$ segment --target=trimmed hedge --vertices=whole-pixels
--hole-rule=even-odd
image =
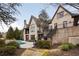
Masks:
[[[65,43],[59,46],[61,50],[66,51],[67,51],[74,48],[75,46],[73,44],[69,43]]]
[[[38,48],[48,49],[52,48],[50,47],[52,46],[50,41],[44,40],[38,40],[37,42],[36,40],[35,47]]]

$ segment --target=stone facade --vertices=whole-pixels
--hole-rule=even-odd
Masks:
[[[75,44],[73,45],[79,44],[79,36],[74,36],[76,37],[69,37],[69,43]]]
[[[38,38],[37,34],[38,36],[37,32],[38,28],[33,18],[29,27],[29,40],[33,39],[31,37],[33,34],[35,38],[36,41]]]
[[[52,28],[54,28],[56,22],[57,24],[57,28],[63,28],[63,24],[65,20],[68,24],[67,25],[67,27],[73,26],[74,17],[73,19],[72,16],[66,11],[61,7],[60,7],[57,12],[53,19],[52,24]],[[63,16],[62,14],[61,17],[58,17],[58,14],[61,12],[63,12]],[[69,25],[69,23],[70,23],[70,24]]]
[[[72,27],[66,28],[62,28],[57,30],[56,33],[52,38],[52,42],[55,43],[62,43],[67,42],[71,43],[76,44],[76,41],[78,44],[79,43],[79,40],[78,40],[78,43],[77,41],[76,39],[77,39],[79,39],[79,32],[79,26],[74,26]],[[74,39],[75,38],[75,39],[73,41],[73,37]],[[75,37],[76,37],[78,38],[76,38]]]
[[[52,26],[52,29],[55,29],[55,27],[57,28],[56,33],[52,36],[52,44],[54,44],[54,43],[66,43],[67,42],[68,43],[69,42],[70,43],[76,44],[79,43],[78,37],[79,38],[79,24],[78,24],[78,20],[79,20],[78,16],[79,17],[79,15],[74,14],[70,12],[63,7],[62,6],[59,6],[53,18],[52,18],[52,22],[51,22],[50,26]],[[76,24],[77,24],[77,26],[73,24],[75,24],[75,21],[77,21]],[[73,15],[74,15],[74,16]],[[77,41],[78,41],[78,42]],[[77,43],[76,42],[77,42]]]

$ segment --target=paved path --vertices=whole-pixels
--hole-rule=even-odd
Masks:
[[[21,48],[32,48],[34,46],[33,43],[34,42],[27,42],[27,40],[25,44],[21,44],[20,47]]]

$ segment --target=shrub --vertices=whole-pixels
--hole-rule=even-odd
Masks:
[[[50,49],[51,47],[50,41],[44,40],[38,40],[37,42],[36,40],[35,47],[40,48],[46,49]]]
[[[69,50],[69,46],[67,45],[61,45],[60,48],[65,51],[68,51]]]
[[[15,42],[11,42],[7,44],[6,45],[4,40],[0,40],[0,54],[1,56],[5,56],[9,55],[7,56],[11,55],[15,55],[15,53],[16,49],[20,46]]]
[[[6,46],[5,45],[5,41],[4,40],[0,40],[0,47]]]
[[[69,43],[65,43],[61,45],[60,44],[60,48],[64,51],[67,51],[74,48],[75,46],[73,44]]]
[[[49,52],[47,51],[43,51],[45,52],[41,52],[43,53],[42,56],[49,56]]]
[[[16,47],[14,46],[4,46],[6,47],[1,47],[0,50],[0,55],[2,56],[6,56],[15,55]]]
[[[18,43],[13,41],[13,42],[8,43],[7,46],[13,46],[17,48],[19,48],[19,44]]]
[[[75,45],[71,44],[73,43],[68,43],[69,45],[70,50],[71,49],[75,48]]]
[[[76,44],[76,47],[79,47],[79,44]]]
[[[6,52],[7,54],[5,55],[14,55],[16,50],[16,47],[14,46],[6,46],[5,54]]]

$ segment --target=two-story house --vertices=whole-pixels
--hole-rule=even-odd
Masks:
[[[37,18],[33,16],[31,16],[28,26],[26,24],[26,20],[24,23],[24,29],[23,33],[24,31],[23,37],[24,35],[24,40],[39,40],[44,39],[44,36],[46,36],[48,32],[47,33],[48,29],[48,24],[47,26],[48,22],[41,19]]]
[[[70,11],[66,8],[65,7],[60,5],[59,7],[58,5],[58,8],[54,15],[52,19],[52,21],[50,25],[52,28],[53,29],[57,28],[57,31],[55,35],[53,35],[52,39],[54,44],[55,43],[66,42],[70,41],[68,39],[70,38],[68,37],[75,36],[79,35],[78,31],[77,32],[74,30],[77,28],[77,31],[78,29],[78,27],[75,26],[79,26],[78,25],[79,23],[79,11],[78,10],[71,12],[73,11]],[[76,28],[73,28],[75,27],[76,27]]]
[[[29,40],[37,40],[42,38],[43,34],[42,24],[40,23],[42,23],[41,20],[33,16],[31,16],[29,23]]]
[[[54,15],[52,19],[52,27],[55,28],[53,27],[57,26],[57,28],[61,28],[73,26],[77,26],[78,24],[79,16],[79,12],[73,11],[75,12],[70,11],[64,7],[60,5]]]

